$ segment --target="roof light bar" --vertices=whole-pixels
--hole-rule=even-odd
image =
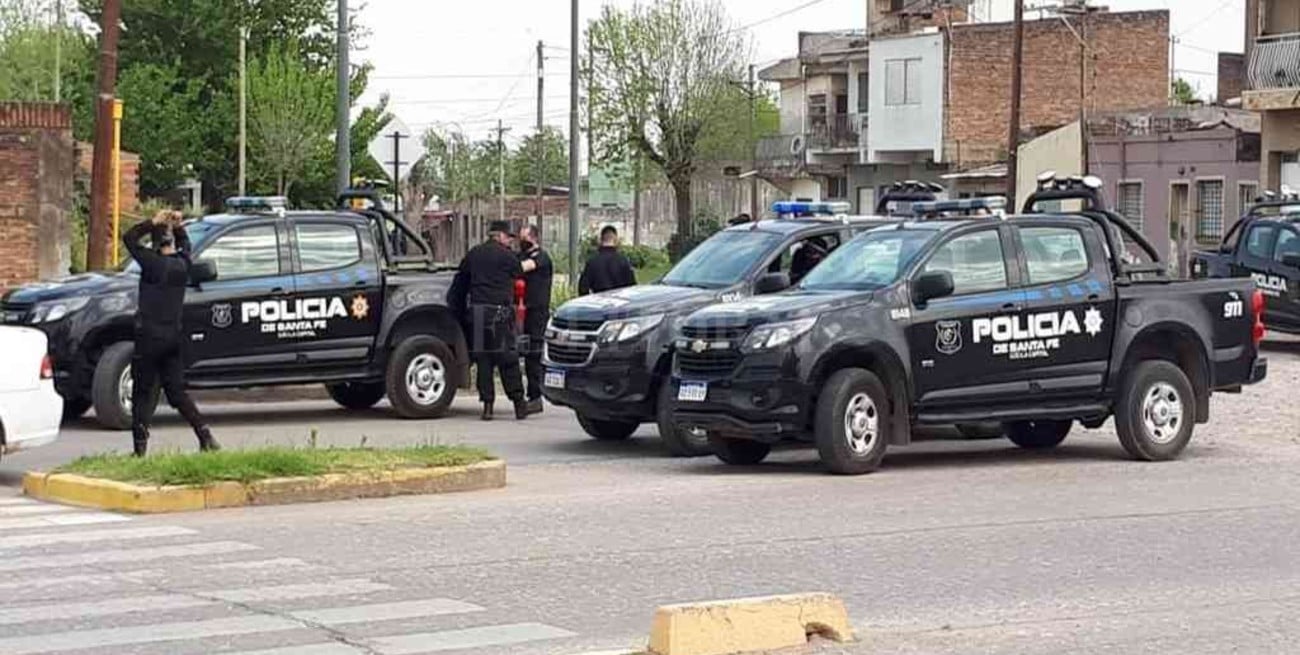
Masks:
[[[287,198],[280,196],[235,196],[227,199],[225,205],[228,210],[235,211],[268,212],[283,212],[287,206]]]
[[[842,214],[847,214],[852,206],[847,202],[840,201],[832,202],[779,201],[772,204],[772,211],[779,215],[820,215],[824,216]]]
[[[995,215],[1004,214],[1007,204],[1006,198],[1001,196],[983,197],[951,200],[920,202],[913,203],[912,210],[915,214],[930,216],[945,214],[970,214],[983,211]]]

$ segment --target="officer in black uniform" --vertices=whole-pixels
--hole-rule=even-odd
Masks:
[[[600,244],[597,252],[586,264],[579,280],[579,296],[632,286],[636,284],[634,269],[627,257],[618,251],[618,232],[613,226],[605,226],[600,233]]]
[[[517,419],[524,419],[528,415],[516,343],[514,310],[512,304],[515,280],[525,273],[518,256],[510,247],[513,236],[508,222],[495,220],[489,227],[489,240],[472,248],[462,260],[451,293],[453,306],[461,305],[458,296],[465,295],[464,305],[474,359],[477,369],[477,386],[483,406],[482,420],[492,420],[495,397],[493,369],[498,367],[506,394],[513,403]]]
[[[150,425],[154,414],[157,387],[160,381],[168,401],[192,427],[204,452],[220,449],[185,388],[182,325],[184,298],[190,278],[190,243],[178,211],[163,210],[153,217],[134,226],[123,237],[124,245],[141,268],[138,307],[134,321],[135,346],[132,364],[133,387],[132,421],[134,456],[144,456],[147,451]],[[142,238],[150,235],[152,248],[142,245]]]
[[[543,412],[542,387],[543,368],[541,361],[544,342],[544,332],[550,317],[550,307],[553,277],[553,265],[548,253],[540,246],[540,233],[535,225],[524,226],[519,238],[521,266],[524,270],[525,290],[524,302],[525,308],[524,332],[528,338],[524,360],[527,385],[528,413],[533,414]]]

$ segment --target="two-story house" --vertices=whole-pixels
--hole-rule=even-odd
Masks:
[[[1276,190],[1284,186],[1300,191],[1300,0],[1246,0],[1247,88],[1242,92],[1243,107],[1261,114],[1261,164],[1260,181],[1266,189]]]

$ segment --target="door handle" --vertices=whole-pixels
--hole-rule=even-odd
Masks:
[[[288,292],[282,287],[274,287],[270,290],[270,294],[277,296],[284,295],[288,295]]]
[[[362,288],[368,286],[367,282],[363,280],[358,280],[352,285],[355,287]]]
[[[1006,310],[1018,310],[1022,307],[1017,303],[1010,302],[1002,305],[1001,309]]]
[[[1095,294],[1091,294],[1087,297],[1088,301],[1093,302],[1097,301],[1101,298],[1100,297],[1099,295],[1094,293]]]

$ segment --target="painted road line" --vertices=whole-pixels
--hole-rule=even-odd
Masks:
[[[142,578],[162,576],[162,571],[154,569],[143,569],[133,571],[108,574],[87,574],[55,577],[37,578],[15,581],[0,582],[0,592],[19,589],[28,590],[64,586],[86,586],[112,584],[139,584]]]
[[[70,506],[39,503],[37,504],[24,504],[0,506],[0,517],[27,516],[32,515],[60,513],[77,511],[80,509]]]
[[[257,550],[256,546],[242,543],[225,541],[172,546],[123,550],[111,550],[64,555],[34,556],[0,559],[0,571],[13,571],[34,569],[68,567],[115,563],[142,562],[160,559],[184,557],[198,557],[210,555],[244,552]]]
[[[293,620],[272,616],[260,615],[210,620],[146,625],[40,634],[13,638],[0,638],[0,653],[7,655],[24,655],[163,642],[196,640],[207,638],[289,631],[303,628],[301,624]]]
[[[306,622],[323,625],[343,625],[468,613],[485,611],[484,607],[448,599],[428,599],[422,600],[375,604],[292,612],[290,616]]]
[[[0,499],[0,506],[17,505],[31,505],[38,504],[38,501],[21,497],[5,497]]]
[[[79,603],[62,602],[9,609],[0,609],[0,625],[10,625],[28,622],[60,620],[73,621],[77,619],[109,616],[148,611],[163,611],[215,605],[213,601],[195,597],[171,594],[157,594]]]
[[[322,568],[317,565],[309,563],[297,558],[276,558],[270,559],[229,562],[206,565],[194,567],[199,570],[223,571],[236,570],[286,569]]]
[[[138,528],[113,530],[93,530],[70,532],[59,532],[0,537],[0,550],[50,546],[57,544],[89,543],[103,541],[143,539],[197,535],[195,530],[172,526]]]
[[[376,638],[368,640],[375,650],[386,655],[411,655],[451,650],[500,646],[577,636],[576,633],[551,626],[535,623],[520,623],[507,625],[487,626],[467,629]],[[6,652],[1,647],[0,652]]]
[[[254,651],[244,651],[236,653],[231,653],[228,655],[355,655],[365,652],[359,649],[342,643],[335,642],[300,646],[294,646]]]
[[[39,528],[62,527],[126,522],[132,520],[128,517],[114,514],[102,513],[83,513],[79,514],[61,514],[9,519],[0,519],[0,531],[7,532],[11,530]]]
[[[234,589],[198,593],[203,597],[235,603],[251,603],[298,599],[325,596],[357,595],[390,590],[392,586],[363,579],[352,579],[328,582]]]

